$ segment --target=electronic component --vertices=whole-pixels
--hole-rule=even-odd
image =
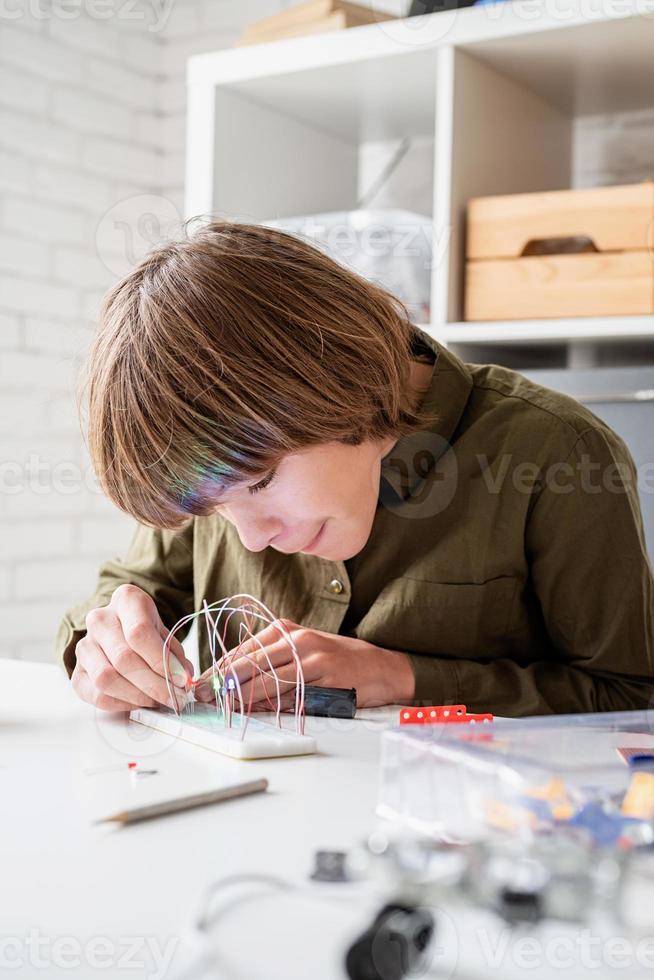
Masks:
[[[355,717],[356,711],[356,689],[344,689],[306,685],[304,689],[304,710],[306,715],[325,717],[351,719]]]
[[[382,908],[369,928],[353,943],[346,955],[346,971],[351,980],[402,980],[405,976],[421,976],[420,963],[434,935],[435,925],[433,916],[428,909],[407,904],[389,903]]]
[[[211,604],[204,601],[202,609],[179,620],[168,633],[163,644],[163,670],[172,709],[135,709],[129,716],[133,720],[235,758],[262,758],[308,754],[316,751],[315,740],[304,735],[305,705],[305,685],[302,663],[293,639],[284,621],[275,616],[265,604],[250,594],[244,593],[227,597]],[[174,658],[170,644],[177,632],[196,620],[205,625],[211,658],[210,676],[203,676],[203,682],[213,694],[213,704],[198,702],[195,695],[196,682],[190,681],[183,692],[175,688],[171,681]],[[288,655],[283,677],[278,673],[267,652],[271,642],[277,644],[281,641],[286,646]],[[251,718],[257,683],[256,707],[264,703],[275,716],[275,725]],[[293,695],[294,732],[281,724],[282,707],[290,700],[289,695]],[[228,630],[235,631],[239,641],[232,649],[227,648]]]
[[[493,722],[494,716],[490,713],[468,713],[465,704],[455,705],[435,705],[419,707],[406,707],[401,709],[399,717],[399,725],[450,724],[472,724]]]
[[[233,714],[229,727],[214,704],[205,704],[197,702],[192,714],[177,715],[170,709],[134,709],[130,714],[130,719],[167,734],[176,736],[191,743],[237,759],[256,759],[310,754],[316,752],[316,742],[312,737],[254,718],[237,714]]]
[[[315,855],[315,866],[313,872],[310,877],[315,881],[328,882],[344,882],[350,879],[347,872],[347,852],[326,850],[318,850]]]

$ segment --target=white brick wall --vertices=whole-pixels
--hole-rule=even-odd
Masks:
[[[102,293],[117,276],[113,243],[98,248],[96,237],[102,218],[120,202],[154,193],[182,209],[185,119],[185,59],[191,54],[230,45],[249,21],[292,5],[292,0],[140,0],[136,6],[115,0],[101,9],[113,11],[105,20],[83,15],[68,20],[55,16],[49,0],[41,0],[42,15],[0,19],[0,455],[0,655],[50,660],[52,637],[64,609],[90,591],[99,561],[123,550],[132,531],[130,522],[111,507],[94,486],[78,425],[75,403],[76,379]],[[575,129],[575,182],[582,185],[637,179],[654,173],[654,111],[621,117],[582,120]],[[394,204],[394,185],[403,204],[426,210],[430,205],[429,147],[416,146],[376,204]],[[374,176],[389,149],[381,147],[364,156],[364,178]],[[393,11],[405,0],[380,0],[380,6]],[[28,10],[36,4],[6,4],[6,10]]]
[[[147,194],[162,195],[165,182],[177,207],[182,201],[185,92],[185,59],[189,54],[231,44],[248,21],[283,8],[286,0],[173,0],[107,5],[114,13],[105,20],[82,14],[68,20],[54,15],[63,5],[41,0],[42,18],[26,12],[36,5],[9,4],[6,10],[22,9],[22,17],[0,18],[0,435],[0,655],[51,660],[53,632],[65,608],[90,592],[100,561],[124,550],[133,526],[94,490],[74,404],[77,376],[102,294],[117,277],[114,255],[97,247],[96,233],[103,216],[118,203]]]
[[[0,25],[0,394],[0,622],[0,654],[51,659],[53,634],[64,609],[91,589],[100,560],[123,549],[132,531],[129,520],[107,508],[109,516],[96,517],[97,499],[83,446],[75,405],[76,375],[87,345],[100,294],[115,278],[97,253],[95,239],[98,222],[115,202],[132,193],[157,192],[162,149],[139,139],[138,112],[155,110],[160,39],[149,35],[146,23],[125,25],[115,17],[104,22],[81,16],[75,21],[60,20],[44,2],[42,9],[51,15],[38,20],[28,14]]]

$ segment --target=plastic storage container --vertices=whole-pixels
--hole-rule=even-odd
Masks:
[[[565,825],[585,831],[595,844],[627,846],[650,843],[654,837],[654,712],[635,712],[547,717],[516,721],[504,720],[477,726],[425,725],[393,728],[382,735],[381,779],[378,814],[409,828],[443,840],[471,841],[502,831],[529,837]]]
[[[433,221],[426,216],[398,209],[360,209],[347,212],[334,212],[280,219],[267,224],[308,240],[338,262],[389,291],[404,303],[414,323],[421,324],[429,323],[432,257]]]

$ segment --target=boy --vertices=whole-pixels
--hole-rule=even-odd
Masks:
[[[108,294],[89,362],[89,439],[96,471],[109,498],[141,523],[127,558],[104,564],[94,597],[67,615],[58,634],[57,650],[80,697],[106,710],[168,702],[162,671],[162,638],[177,619],[208,602],[236,592],[259,595],[292,630],[307,683],[357,689],[358,704],[459,702],[505,715],[643,708],[650,704],[654,675],[654,582],[644,543],[633,462],[621,439],[584,407],[498,366],[466,364],[410,324],[401,306],[384,291],[352,274],[300,240],[268,228],[217,222],[156,251]],[[274,626],[258,636],[282,678],[289,655]],[[243,663],[244,696],[260,703],[266,692]],[[190,666],[176,644],[182,686]],[[263,662],[261,651],[252,643],[242,651]],[[201,668],[209,668],[209,651],[200,648]],[[212,691],[199,684],[197,694],[209,698]]]

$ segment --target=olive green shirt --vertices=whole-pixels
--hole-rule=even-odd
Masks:
[[[420,337],[438,355],[424,406],[433,418],[422,430],[402,438],[383,461],[379,500],[371,534],[362,552],[346,563],[304,554],[283,555],[270,547],[256,554],[245,551],[234,528],[219,515],[193,519],[178,532],[139,527],[126,558],[103,564],[94,596],[67,614],[57,636],[57,653],[70,675],[88,609],[107,603],[118,584],[133,583],[152,595],[167,626],[203,604],[237,592],[259,596],[281,617],[330,633],[345,632],[387,649],[409,653],[416,680],[416,702],[466,704],[468,708],[512,716],[543,713],[630,709],[649,707],[654,689],[654,581],[645,546],[634,464],[622,440],[578,402],[537,385],[498,365],[468,365],[424,334]],[[201,640],[201,668],[210,664],[209,647]]]

